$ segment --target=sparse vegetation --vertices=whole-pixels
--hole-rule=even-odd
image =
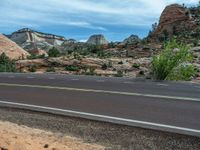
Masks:
[[[161,80],[187,80],[191,79],[191,77],[195,75],[195,68],[191,65],[185,65],[189,62],[192,61],[193,57],[189,51],[190,48],[187,45],[183,44],[178,44],[174,38],[172,41],[168,42],[165,46],[164,51],[160,54],[156,56],[153,57],[152,66],[152,71],[154,79]]]
[[[17,71],[15,65],[14,61],[10,60],[9,57],[7,57],[5,53],[2,53],[0,56],[0,72],[16,72]]]
[[[31,59],[29,60],[36,59],[41,59],[45,58],[45,57],[44,53],[43,55],[39,55],[31,54],[30,57],[29,55],[27,59]]]

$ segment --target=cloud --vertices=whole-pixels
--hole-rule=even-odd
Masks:
[[[24,26],[31,27],[56,26],[63,26],[67,28],[70,27],[87,29],[102,32],[109,32],[108,25],[111,29],[114,27],[138,27],[150,27],[152,23],[158,20],[161,13],[166,5],[173,3],[184,3],[188,5],[193,5],[198,3],[198,0],[122,0],[82,0],[20,0],[1,0],[0,5],[0,27],[11,26]]]

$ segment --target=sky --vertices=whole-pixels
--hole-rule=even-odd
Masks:
[[[126,38],[132,34],[137,34],[142,38],[146,36],[151,28],[152,24],[159,21],[159,17],[165,6],[173,3],[177,3],[189,5],[196,5],[199,0],[0,0],[0,33],[9,34],[19,29],[24,28],[30,28],[38,31],[60,35],[65,36],[67,39],[72,38],[81,41],[86,41],[90,35],[95,34],[104,34],[106,38],[110,41],[120,41]]]

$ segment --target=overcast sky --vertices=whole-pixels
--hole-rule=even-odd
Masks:
[[[92,34],[104,34],[108,40],[116,41],[121,40],[132,34],[137,34],[141,37],[146,36],[151,27],[154,22],[158,21],[160,15],[165,6],[172,3],[184,3],[188,5],[193,5],[197,4],[199,0],[0,0],[0,33],[8,34],[12,32],[21,28],[27,27],[36,30],[44,32],[56,34],[65,36],[67,38],[73,38],[77,40],[85,40]]]

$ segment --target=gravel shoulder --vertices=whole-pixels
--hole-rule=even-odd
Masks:
[[[61,136],[60,134],[56,134],[51,132],[38,129],[31,128],[26,126],[18,125],[10,122],[0,121],[0,149],[15,150],[66,150],[95,150],[93,149],[101,150],[105,149],[104,147],[96,144],[86,143],[83,140],[69,136]]]
[[[76,147],[81,150],[85,148],[86,145],[86,149],[102,149],[125,150],[153,150],[169,150],[173,149],[178,150],[186,150],[190,149],[195,150],[200,150],[200,138],[182,135],[139,128],[119,125],[101,122],[87,120],[85,119],[53,115],[51,114],[34,112],[25,110],[14,109],[8,108],[0,108],[0,134],[10,128],[9,125],[15,128],[19,129],[20,133],[25,130],[28,135],[37,135],[33,138],[29,137],[24,139],[35,139],[37,144],[37,140],[42,141],[41,145],[39,144],[40,147],[46,144],[50,143],[49,146],[58,146],[58,148],[70,150],[69,146],[64,148],[61,146],[70,145],[70,144]],[[39,133],[45,133],[43,139],[39,139],[37,134],[39,130]],[[14,133],[17,131],[8,130]],[[59,140],[61,143],[59,148]],[[13,139],[15,136],[13,133]],[[8,126],[5,125],[8,124]]]

